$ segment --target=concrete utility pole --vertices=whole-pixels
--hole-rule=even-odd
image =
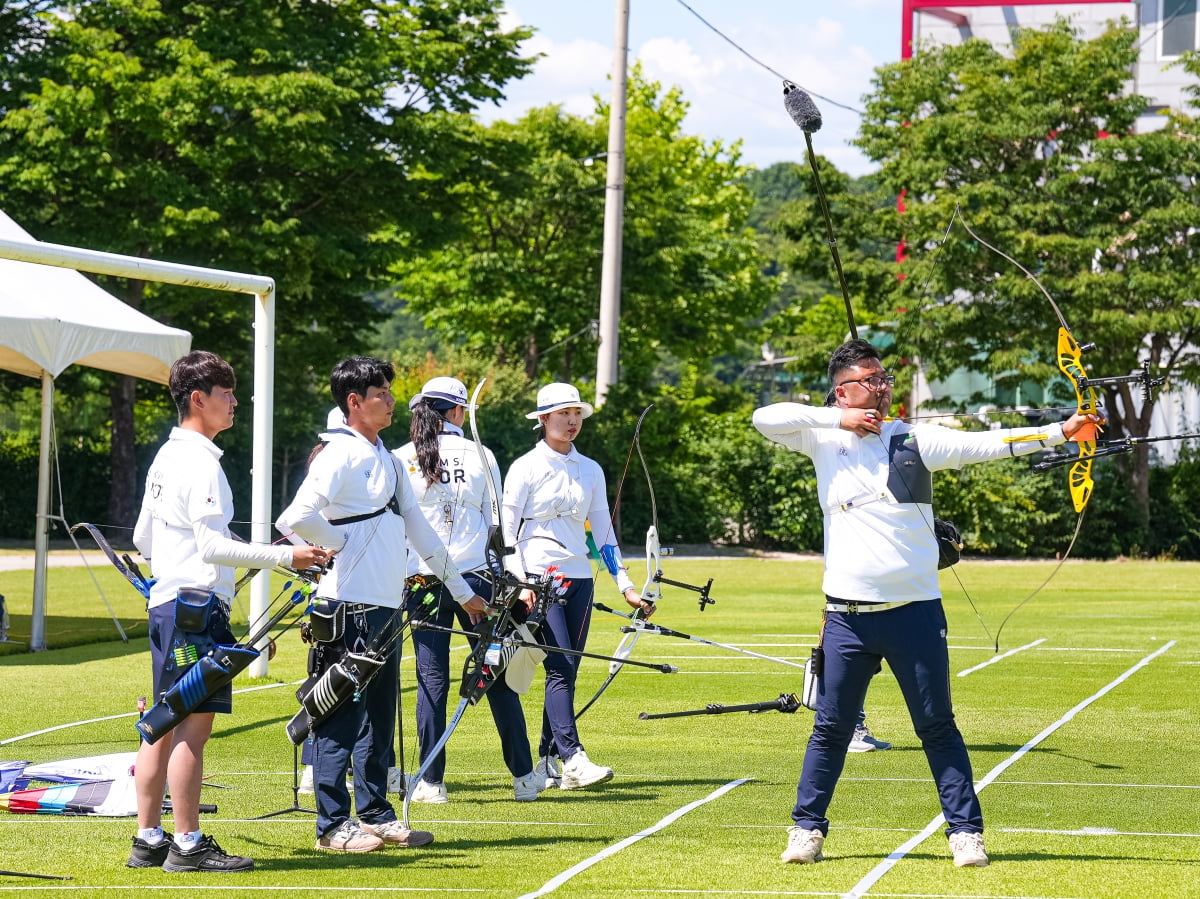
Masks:
[[[618,379],[620,305],[625,164],[625,146],[629,0],[616,0],[615,32],[609,126],[602,268],[595,406],[602,406],[608,390]]]

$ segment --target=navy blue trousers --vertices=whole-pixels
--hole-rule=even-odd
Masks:
[[[353,756],[355,802],[359,818],[366,823],[381,824],[396,819],[395,811],[386,797],[388,769],[393,765],[399,670],[398,648],[394,644],[386,648],[387,660],[359,695],[346,701],[314,729],[312,757],[317,815],[316,829],[318,837],[337,829],[350,815],[350,796],[346,784],[346,772]],[[376,608],[360,614],[346,614],[345,644],[353,650],[364,649],[395,613],[394,609]]]
[[[559,755],[566,762],[583,748],[579,739],[574,712],[575,684],[581,658],[548,650],[543,665],[546,674],[542,732],[539,744],[539,757]],[[585,649],[590,624],[594,583],[592,579],[574,578],[564,594],[565,605],[550,603],[538,637],[544,645],[580,651]]]
[[[446,729],[448,698],[452,685],[450,658],[451,634],[413,628],[412,635],[415,652],[417,687],[416,714],[421,764],[425,763],[429,750],[440,740]],[[485,693],[500,739],[504,762],[514,777],[524,777],[534,769],[520,696],[510,689],[502,675]],[[457,622],[461,630],[471,630],[470,619],[443,584],[435,588],[437,610],[430,620],[440,627],[451,627]],[[427,783],[440,783],[444,780],[446,759],[444,749],[430,765],[423,778]],[[463,577],[477,594],[486,598],[491,598],[491,584],[484,578],[470,572]],[[406,591],[406,604],[411,611],[424,597],[423,591]]]
[[[792,816],[797,825],[827,834],[830,820],[825,816],[843,768],[848,747],[870,682],[882,660],[887,662],[900,688],[935,781],[948,833],[983,831],[983,821],[966,746],[955,723],[950,694],[946,617],[940,599],[914,602],[896,609],[864,614],[827,612],[824,628],[824,669],[813,731],[807,747]]]

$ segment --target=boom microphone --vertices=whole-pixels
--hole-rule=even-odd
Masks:
[[[785,107],[792,119],[807,135],[820,130],[822,123],[821,113],[808,93],[792,82],[785,80],[783,90]]]

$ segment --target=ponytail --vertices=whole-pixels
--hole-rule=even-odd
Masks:
[[[442,472],[442,462],[440,454],[439,439],[444,421],[443,415],[431,403],[430,399],[422,398],[413,405],[411,410],[410,437],[414,445],[420,470],[425,478],[427,487],[440,479]]]

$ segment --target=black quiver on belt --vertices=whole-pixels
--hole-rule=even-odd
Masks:
[[[231,683],[236,675],[247,668],[261,653],[252,647],[237,645],[218,645],[194,664],[135,724],[145,742],[152,744],[171,730],[198,707],[221,689]]]
[[[301,745],[314,728],[336,711],[344,702],[365,688],[384,663],[386,657],[370,651],[362,654],[347,652],[319,675],[311,675],[297,691],[296,695],[302,706],[285,727],[293,745]]]

